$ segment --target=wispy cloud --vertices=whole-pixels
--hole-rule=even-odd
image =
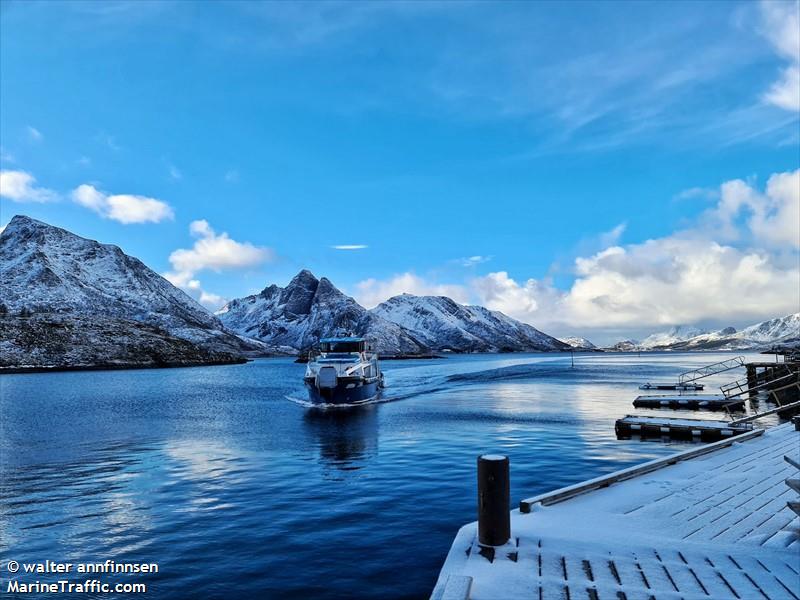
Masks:
[[[183,177],[182,172],[173,164],[168,165],[168,170],[170,178],[174,181],[180,181]]]
[[[27,126],[26,130],[28,134],[29,139],[34,142],[39,142],[43,140],[43,134],[36,128],[32,126]]]
[[[27,172],[18,170],[2,170],[0,173],[0,197],[19,203],[45,203],[55,201],[59,199],[59,195],[52,190],[37,185],[36,178]]]
[[[345,244],[343,245],[335,245],[331,246],[332,249],[350,251],[366,249],[369,247],[367,245],[359,244]]]
[[[229,169],[224,175],[224,180],[229,183],[237,183],[240,179],[240,172],[236,169]]]
[[[122,149],[120,145],[117,142],[115,137],[103,131],[101,131],[96,134],[95,139],[97,142],[116,152]]]
[[[4,149],[5,148],[0,147],[0,161],[10,163],[15,163],[16,161],[15,157],[10,153]]]
[[[462,266],[467,267],[471,267],[491,261],[493,257],[491,256],[474,255],[472,256],[456,259],[455,263],[456,262]]]
[[[173,209],[166,202],[153,198],[137,195],[123,194],[109,195],[90,184],[83,184],[74,189],[71,195],[74,202],[97,213],[102,217],[126,224],[157,223],[174,217]]]
[[[717,189],[698,187],[691,187],[680,192],[673,197],[673,199],[678,201],[696,199],[715,199],[718,197],[719,193]]]

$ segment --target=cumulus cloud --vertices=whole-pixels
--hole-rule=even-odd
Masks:
[[[785,247],[800,248],[800,170],[775,174],[769,178],[763,193],[752,185],[739,179],[726,182],[720,186],[719,201],[715,207],[706,213],[705,218],[718,237],[722,236],[726,239],[738,239],[744,236],[750,237],[752,242],[770,247]],[[740,220],[744,219],[746,227],[741,227]],[[701,235],[706,235],[706,231],[700,231]]]
[[[37,186],[35,177],[25,171],[13,170],[2,170],[0,173],[0,196],[14,202],[23,203],[27,202],[42,203],[56,201],[59,197],[57,193],[49,189]]]
[[[516,281],[501,271],[472,281],[472,289],[486,306],[538,325],[595,328],[599,329],[687,324],[705,320],[732,321],[754,320],[796,312],[800,301],[800,275],[796,251],[800,246],[800,171],[772,175],[762,192],[742,180],[727,181],[720,188],[718,203],[705,217],[697,228],[679,231],[671,235],[637,244],[613,245],[591,255],[577,258],[574,265],[575,280],[570,289],[561,291],[545,280]],[[719,241],[721,237],[728,238],[728,243]]]
[[[143,196],[126,194],[114,195],[109,195],[88,184],[82,184],[72,191],[72,199],[78,204],[95,212],[104,218],[114,220],[124,224],[155,223],[174,218],[174,212],[168,204],[160,200]]]
[[[216,233],[207,220],[195,220],[189,226],[190,234],[197,239],[192,248],[175,250],[168,257],[173,270],[164,274],[168,280],[188,293],[210,308],[219,308],[226,300],[222,297],[204,290],[199,280],[195,278],[196,273],[206,270],[220,272],[251,267],[274,259],[274,252],[268,248],[256,246],[248,242],[239,242],[230,238],[227,232]]]
[[[763,24],[762,31],[772,45],[778,55],[787,60],[788,64],[784,67],[779,78],[764,96],[764,100],[783,109],[796,112],[800,111],[800,2],[794,1],[762,0],[761,7],[762,20]]]
[[[355,295],[359,303],[368,308],[376,306],[390,297],[404,293],[419,295],[441,295],[448,296],[458,302],[465,303],[469,301],[469,293],[465,286],[450,284],[436,284],[428,281],[410,272],[402,273],[387,280],[379,280],[372,278],[359,282],[356,286],[357,291]]]

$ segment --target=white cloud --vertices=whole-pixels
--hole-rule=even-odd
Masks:
[[[59,197],[57,193],[49,189],[36,186],[36,178],[24,171],[12,170],[2,170],[0,173],[0,196],[15,202],[22,203],[28,202],[41,203],[56,201]]]
[[[227,299],[219,295],[202,290],[198,299],[199,302],[208,308],[213,312],[225,305],[228,301]]]
[[[764,192],[760,192],[750,184],[742,180],[729,181],[720,186],[719,203],[704,216],[709,228],[713,228],[718,239],[736,240],[744,235],[752,238],[752,242],[770,247],[787,247],[800,248],[800,170],[772,175],[769,179]],[[741,227],[739,221],[746,220],[746,228]],[[700,231],[704,236],[706,231]]]
[[[86,156],[82,156],[77,159],[76,163],[81,166],[83,167],[87,167],[91,166],[92,162],[90,158]]]
[[[576,258],[574,266],[576,279],[569,290],[558,290],[551,282],[531,279],[519,283],[501,271],[472,281],[473,290],[486,306],[539,326],[591,328],[599,330],[689,324],[705,321],[753,321],[795,312],[800,304],[800,274],[796,250],[800,247],[800,171],[772,175],[763,192],[739,179],[721,185],[718,204],[706,214],[697,227],[638,244],[612,245],[589,256]],[[730,243],[720,242],[720,237],[729,239]]]
[[[335,245],[330,247],[337,250],[344,250],[349,251],[356,250],[360,250],[368,248],[368,245],[356,244],[349,245]]]
[[[168,258],[173,270],[164,274],[165,278],[191,295],[209,308],[219,308],[226,302],[225,298],[204,290],[199,280],[194,277],[199,271],[210,270],[216,272],[251,267],[274,259],[274,252],[268,248],[256,246],[248,242],[239,242],[230,238],[226,232],[217,234],[206,220],[196,220],[189,225],[191,235],[198,238],[191,249],[179,249],[172,252]]]
[[[16,162],[15,158],[11,153],[7,152],[4,148],[0,147],[0,161],[5,162],[13,163]]]
[[[191,249],[177,249],[170,255],[169,260],[176,272],[187,272],[194,273],[204,270],[220,271],[228,269],[238,269],[256,265],[272,259],[274,255],[271,249],[255,246],[248,242],[238,242],[230,238],[226,231],[218,235],[206,220],[197,220],[190,223],[190,231],[192,235],[199,238]]]
[[[779,78],[763,97],[767,102],[786,110],[796,112],[800,111],[800,2],[794,1],[762,0],[761,5],[762,25],[762,32],[773,46],[777,54],[788,61],[788,65],[784,67]]]
[[[441,295],[448,296],[458,302],[465,303],[469,300],[469,292],[464,286],[448,284],[434,284],[410,272],[402,273],[387,280],[379,280],[372,278],[360,282],[356,285],[357,291],[355,295],[360,304],[368,308],[374,307],[390,297],[404,293],[419,295]]]
[[[143,196],[125,194],[117,195],[109,195],[88,184],[82,184],[72,191],[72,198],[77,203],[92,210],[104,218],[114,220],[124,224],[155,223],[174,218],[174,212],[168,204],[160,200]]]
[[[471,256],[458,259],[456,262],[465,267],[470,267],[474,266],[488,262],[492,259],[492,256],[473,255],[475,256]]]
[[[27,132],[29,137],[31,141],[36,142],[40,142],[43,138],[43,134],[36,128],[31,126],[27,126]]]
[[[170,178],[174,181],[180,181],[183,177],[182,172],[175,166],[170,164],[168,168]]]
[[[703,199],[709,200],[718,198],[718,190],[700,187],[693,187],[688,189],[687,189],[680,192],[674,196],[674,200],[680,200]]]

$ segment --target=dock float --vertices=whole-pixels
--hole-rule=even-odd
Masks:
[[[693,395],[683,394],[681,395],[640,395],[633,402],[633,406],[637,408],[661,408],[684,409],[694,410],[701,409],[716,410],[733,409],[737,407],[742,407],[745,403],[745,398],[731,400],[722,394],[697,394]]]
[[[477,522],[463,526],[457,534],[432,593],[431,600],[587,599],[592,600],[717,600],[800,600],[800,518],[793,511],[799,496],[786,481],[799,477],[800,433],[789,423],[766,430],[755,430],[521,501],[519,510],[510,511],[510,541],[501,547],[480,546]]]
[[[753,424],[749,422],[735,422],[720,420],[678,418],[669,418],[654,416],[646,416],[628,415],[625,417],[617,420],[615,424],[615,431],[618,437],[645,436],[668,436],[687,439],[698,438],[704,441],[710,441],[742,434],[753,430]]]
[[[660,384],[646,383],[639,386],[639,389],[644,390],[664,390],[687,391],[700,391],[704,389],[704,385],[691,383],[685,384],[678,383],[670,384]]]

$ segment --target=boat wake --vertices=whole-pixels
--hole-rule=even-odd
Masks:
[[[323,411],[334,410],[349,410],[360,407],[384,403],[396,399],[391,397],[383,398],[381,393],[371,398],[354,403],[316,403],[306,399],[290,395],[285,396],[286,399],[304,408]]]

